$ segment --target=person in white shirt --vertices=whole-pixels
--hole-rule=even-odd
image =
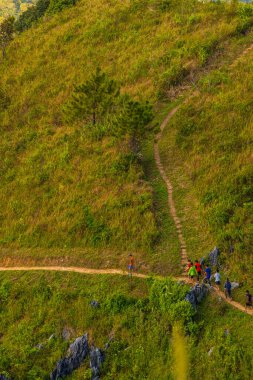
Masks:
[[[221,284],[220,279],[221,281],[221,277],[218,268],[215,274],[214,273],[215,284],[218,286]]]

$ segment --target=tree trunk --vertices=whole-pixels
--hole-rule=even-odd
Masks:
[[[96,123],[96,114],[94,109],[92,116],[92,124],[95,125]]]

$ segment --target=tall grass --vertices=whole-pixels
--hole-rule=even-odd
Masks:
[[[173,344],[174,362],[174,366],[175,380],[187,380],[188,376],[188,365],[189,367],[188,360],[188,350],[187,343],[182,331],[182,326],[178,323],[173,326]]]

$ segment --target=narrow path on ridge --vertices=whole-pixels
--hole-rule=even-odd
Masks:
[[[35,266],[31,267],[27,266],[28,267],[24,266],[20,267],[0,267],[0,272],[7,271],[49,271],[66,272],[70,272],[86,274],[93,275],[115,275],[128,276],[128,272],[118,269],[96,269],[81,267],[72,267],[50,266]],[[253,316],[253,309],[246,309],[239,303],[226,298],[224,292],[215,287],[210,288],[215,291],[220,298],[221,298],[235,308],[243,312]],[[175,277],[175,280],[182,281],[188,284],[193,285],[193,281],[185,276]],[[151,276],[139,273],[134,273],[133,277],[141,278],[145,279]],[[154,276],[154,278],[160,279],[165,277],[161,276]]]

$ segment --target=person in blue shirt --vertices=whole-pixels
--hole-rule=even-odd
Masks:
[[[228,296],[231,300],[232,298],[231,293],[232,287],[231,283],[227,277],[224,287],[225,291],[225,295],[227,299]]]
[[[211,284],[211,268],[207,265],[206,264],[205,272],[206,276],[204,280],[205,283],[209,283],[210,286]]]

